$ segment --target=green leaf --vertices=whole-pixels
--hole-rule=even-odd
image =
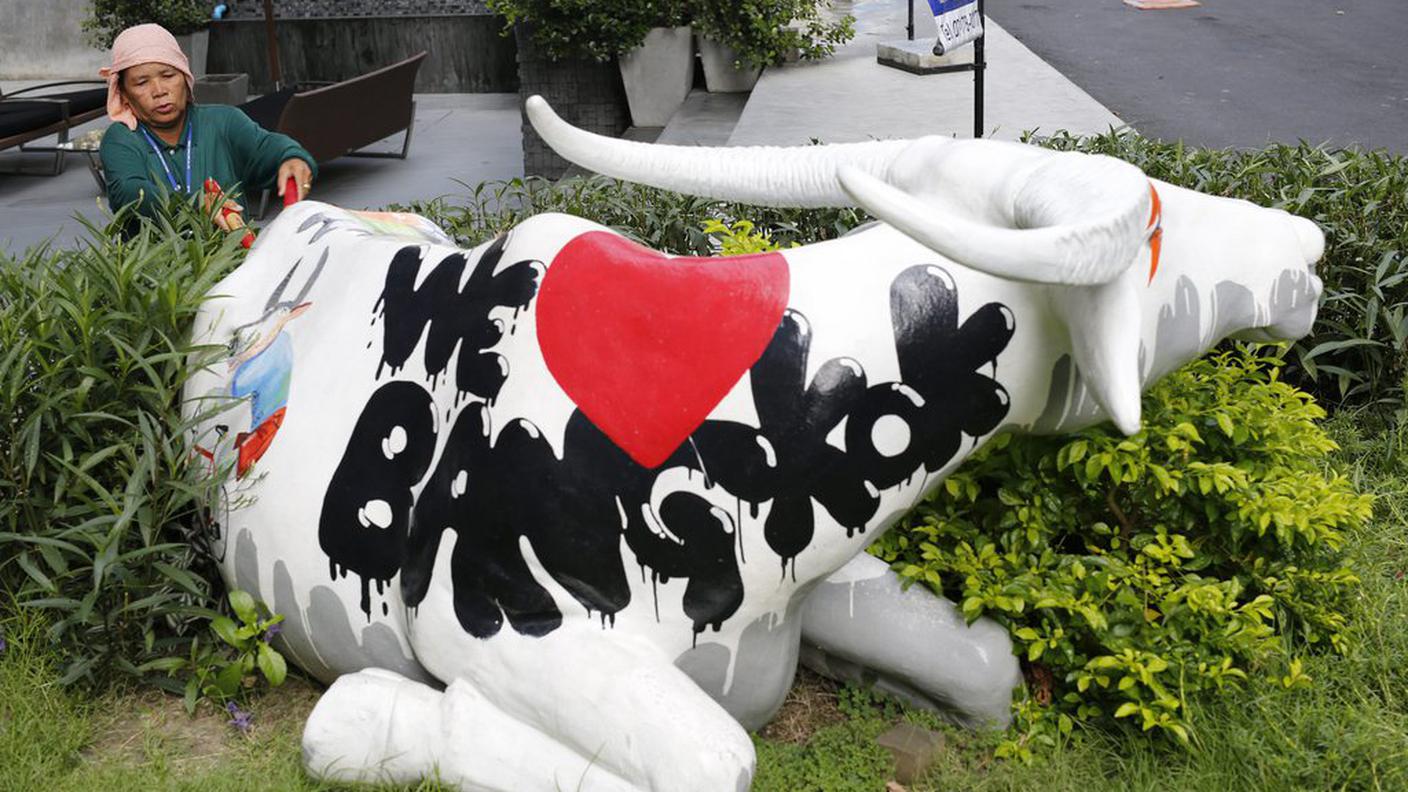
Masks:
[[[231,662],[223,666],[215,678],[215,686],[220,696],[224,698],[230,698],[236,695],[241,687],[244,675],[244,670],[240,662]]]
[[[261,672],[271,685],[277,687],[284,682],[287,672],[286,662],[280,653],[270,647],[267,643],[261,642],[259,646],[258,657],[258,666]]]
[[[231,590],[228,594],[228,600],[237,617],[245,624],[255,623],[259,619],[254,598],[246,592],[238,590]]]
[[[231,647],[240,648],[241,644],[240,640],[237,634],[237,628],[234,622],[227,617],[222,616],[211,620],[211,628],[222,641]]]

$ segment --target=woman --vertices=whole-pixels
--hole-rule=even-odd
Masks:
[[[317,167],[313,157],[292,138],[262,129],[237,108],[219,105],[197,106],[191,100],[194,81],[186,57],[168,31],[156,24],[143,24],[123,30],[114,41],[112,64],[99,72],[108,82],[107,114],[114,122],[103,136],[100,152],[106,178],[109,206],[114,210],[139,201],[139,212],[152,217],[157,197],[171,191],[191,196],[201,194],[206,179],[212,179],[227,191],[252,191],[275,187],[281,197],[290,176],[295,180],[301,199],[308,194]],[[216,212],[215,223],[228,232],[237,227],[239,204],[225,203],[232,212]]]

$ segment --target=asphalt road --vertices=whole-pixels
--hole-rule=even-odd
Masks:
[[[1200,7],[1177,10],[1134,10],[1118,0],[986,0],[986,13],[1052,65],[1146,136],[1182,140],[1194,145],[1256,147],[1271,141],[1356,145],[1408,154],[1408,0],[1203,0]]]

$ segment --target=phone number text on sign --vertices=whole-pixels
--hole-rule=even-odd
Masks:
[[[939,34],[936,50],[940,55],[975,40],[983,35],[983,24],[976,0],[928,0],[938,26]]]

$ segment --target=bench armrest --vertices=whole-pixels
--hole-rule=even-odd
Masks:
[[[69,81],[62,81],[33,86],[16,91],[0,94],[0,99],[16,96],[34,91],[39,91],[61,86],[72,85],[106,85],[106,80],[71,80]]]
[[[69,123],[70,117],[70,103],[67,99],[62,99],[43,97],[38,97],[13,99],[8,95],[0,99],[0,104],[13,104],[38,103],[59,105],[61,110],[61,117],[65,124]]]

